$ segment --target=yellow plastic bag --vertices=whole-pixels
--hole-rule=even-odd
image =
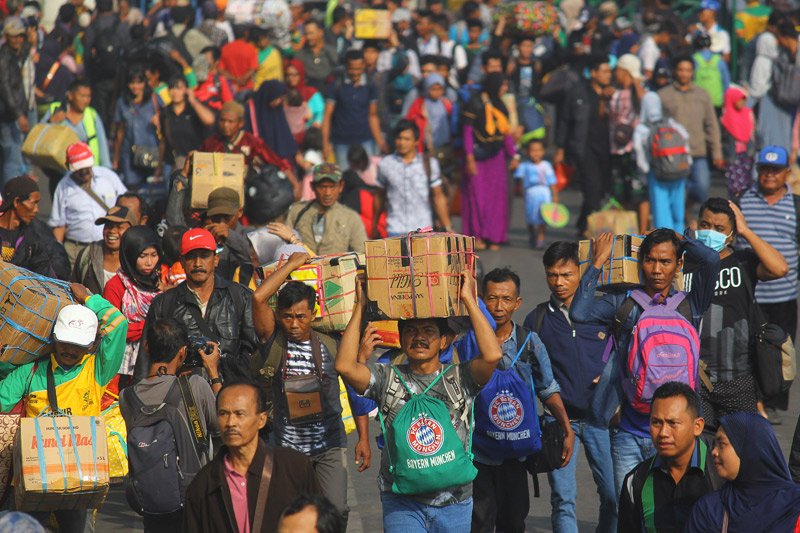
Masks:
[[[120,410],[118,397],[107,390],[106,394],[114,396],[115,401],[101,413],[105,423],[107,436],[109,460],[109,475],[112,484],[122,482],[123,478],[127,476],[129,471],[127,453],[127,431],[125,423]]]
[[[355,422],[348,399],[347,391],[341,377],[339,377],[340,399],[342,410],[342,418],[345,428],[346,434],[352,433],[356,428]]]

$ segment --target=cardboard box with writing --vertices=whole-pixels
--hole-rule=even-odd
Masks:
[[[47,169],[64,172],[67,170],[66,157],[67,148],[71,145],[80,141],[76,133],[68,126],[56,124],[35,124],[24,140],[22,148],[23,155],[35,165]]]
[[[238,192],[240,197],[240,205],[244,206],[244,181],[246,169],[244,155],[239,154],[194,152],[192,160],[192,173],[190,186],[191,192],[191,207],[195,209],[203,209],[207,207],[209,194],[214,190],[221,187],[228,187]]]
[[[354,18],[355,34],[355,39],[389,39],[392,29],[391,18],[391,14],[388,10],[370,9],[356,9]]]
[[[5,262],[0,262],[0,361],[17,365],[27,364],[52,351],[51,337],[53,325],[61,309],[74,302],[67,283],[42,276]]]
[[[474,238],[456,234],[425,232],[385,239],[365,241],[367,288],[367,312],[369,320],[375,320],[466,316],[467,312],[460,297],[460,275],[464,270],[474,273]]]
[[[312,258],[309,262],[290,274],[289,280],[301,281],[312,287],[317,294],[316,318],[312,324],[313,328],[323,332],[344,331],[352,315],[353,308],[355,304],[357,271],[364,263],[364,254],[349,253],[335,256],[323,256]],[[259,274],[262,280],[282,266],[283,262],[279,261],[259,268]],[[273,297],[269,303],[274,309],[277,304],[277,297]]]
[[[614,240],[612,254],[601,269],[598,290],[610,290],[636,287],[642,285],[639,258],[639,249],[645,237],[638,235],[617,235]],[[593,255],[593,242],[589,240],[581,240],[579,244],[579,263],[581,277],[592,263]],[[683,274],[680,270],[676,275],[673,285],[677,290],[683,290]]]
[[[109,485],[108,455],[105,425],[101,417],[81,416],[42,416],[21,419],[14,450],[14,476],[16,509],[26,511],[45,511],[79,509],[97,509],[101,507],[108,491]]]

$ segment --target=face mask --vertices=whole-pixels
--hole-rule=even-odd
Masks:
[[[714,230],[708,229],[696,230],[696,237],[701,243],[718,252],[722,251],[725,248],[728,237],[732,236],[733,232],[729,235],[726,235]]]

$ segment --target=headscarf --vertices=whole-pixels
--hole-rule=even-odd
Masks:
[[[304,63],[297,59],[292,59],[287,62],[286,69],[293,67],[298,71],[299,77],[298,85],[295,88],[300,94],[304,101],[308,102],[317,91],[317,90],[310,86],[306,85],[306,76]]]
[[[121,240],[119,257],[120,259],[120,271],[127,277],[141,290],[152,292],[158,290],[158,268],[154,269],[153,273],[147,276],[143,275],[136,270],[136,263],[139,256],[144,250],[150,247],[156,248],[160,257],[161,253],[157,235],[152,229],[146,226],[133,226],[124,233]]]
[[[272,101],[286,94],[287,88],[285,84],[276,80],[266,80],[260,87],[253,97],[253,103],[255,107],[256,121],[255,128],[252,123],[252,118],[248,112],[247,119],[250,123],[250,129],[257,134],[264,142],[268,146],[281,158],[292,160],[297,152],[297,145],[288,123],[282,105],[274,108],[270,105]]]
[[[768,421],[759,415],[751,413],[735,413],[721,418],[720,423],[741,462],[737,478],[728,482],[719,490],[706,496],[697,503],[691,517],[688,531],[720,531],[724,513],[729,515],[729,533],[761,531],[793,531],[800,514],[800,485],[794,483],[774,432]]]
[[[158,238],[153,230],[146,226],[133,226],[123,234],[120,245],[120,269],[118,273],[125,290],[122,300],[121,311],[129,322],[139,322],[144,321],[152,301],[159,292],[158,284],[161,269],[156,266],[150,275],[143,275],[136,268],[136,263],[139,256],[146,248],[154,247],[161,258],[161,255]]]
[[[738,143],[748,143],[752,137],[755,127],[755,120],[752,110],[746,105],[739,110],[736,109],[735,104],[740,100],[748,98],[745,90],[738,86],[730,86],[725,93],[723,109],[721,120],[722,125]]]
[[[663,109],[661,100],[656,92],[647,92],[642,98],[640,114],[640,124],[655,124],[663,119]]]
[[[465,124],[474,128],[477,140],[485,144],[501,143],[504,136],[510,132],[510,125],[508,119],[508,111],[499,94],[506,77],[501,73],[492,73],[486,75],[483,82],[481,91],[474,94],[468,103],[464,116]],[[488,97],[487,101],[483,102],[483,93]]]

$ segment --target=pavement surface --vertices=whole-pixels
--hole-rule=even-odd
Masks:
[[[482,251],[480,257],[485,273],[496,267],[509,266],[521,276],[523,304],[516,318],[521,321],[532,308],[549,297],[541,261],[542,251],[532,251],[528,245],[528,234],[524,219],[524,206],[521,198],[514,198],[512,203],[511,224],[508,245],[497,252]],[[372,437],[373,446],[372,467],[363,473],[357,472],[352,460],[352,450],[355,445],[355,434],[351,434],[348,455],[348,501],[351,508],[348,531],[353,533],[382,531],[381,506],[376,481],[379,453]],[[120,485],[111,489],[107,502],[97,515],[97,531],[123,533],[143,531],[141,518],[131,511],[125,500],[124,491]],[[577,502],[578,527],[581,533],[595,531],[599,501],[585,456],[581,450],[577,470],[578,495]],[[531,508],[526,523],[528,531],[537,532],[552,531],[550,520],[550,490],[545,476],[540,476],[541,498],[534,498],[531,486]],[[782,425],[774,426],[784,452],[788,456],[800,408],[796,399],[798,392],[794,389],[789,411],[781,414]],[[572,240],[576,238],[575,223],[561,230],[550,230],[547,235],[547,244],[559,240]],[[566,190],[561,195],[561,199],[569,208],[574,217],[578,212],[580,196],[576,190]],[[711,193],[722,196],[726,194],[724,185],[716,179]],[[49,212],[49,198],[43,193],[42,216],[46,217]],[[371,437],[380,433],[379,423],[372,421],[370,427]],[[40,182],[44,192],[46,179]]]

